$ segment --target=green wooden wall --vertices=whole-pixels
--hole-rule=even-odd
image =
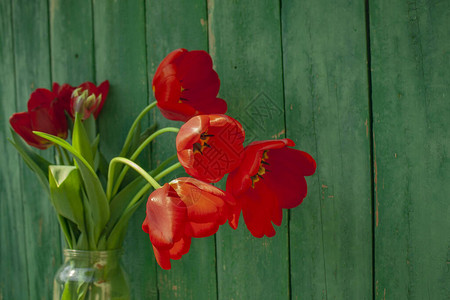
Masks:
[[[213,237],[193,240],[190,253],[174,263],[171,271],[164,271],[156,265],[148,237],[140,228],[144,215],[143,206],[132,219],[125,245],[124,263],[129,274],[134,299],[450,299],[450,184],[450,0],[334,0],[164,0],[66,0],[0,0],[0,300],[50,299],[53,275],[61,261],[62,241],[52,207],[32,174],[9,143],[9,117],[13,112],[25,110],[29,94],[37,87],[50,88],[52,82],[79,84],[86,81],[110,80],[111,90],[99,120],[103,151],[109,159],[118,153],[127,131],[137,113],[153,98],[151,87],[152,74],[165,55],[176,48],[209,50],[221,80],[220,96],[228,101],[230,115],[239,119],[245,126],[248,140],[289,137],[317,159],[318,169],[314,176],[308,178],[308,196],[300,207],[287,211],[275,237],[258,239],[252,237],[242,224],[236,232],[225,226]],[[173,136],[152,146],[143,159],[144,164],[153,165],[174,153]],[[180,126],[155,114],[147,121]]]

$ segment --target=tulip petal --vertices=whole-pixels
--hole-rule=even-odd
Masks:
[[[273,236],[275,233],[272,223],[273,221],[276,225],[280,225],[282,220],[282,211],[276,199],[275,192],[267,188],[267,186],[261,181],[257,188],[251,188],[237,200],[242,199],[242,210],[245,223],[252,235],[259,238],[265,235],[269,237]]]
[[[157,69],[153,78],[152,85],[158,105],[157,105],[164,117],[172,120],[187,121],[192,117],[198,115],[214,113],[218,114],[225,113],[227,109],[226,102],[222,99],[216,98],[220,87],[220,81],[218,75],[213,69],[212,60],[208,53],[204,51],[188,51],[184,49],[177,49],[169,54],[160,64]]]
[[[156,190],[151,194],[147,203],[147,224],[149,231],[150,239],[153,245],[161,249],[164,248],[164,249],[172,247],[174,243],[181,239],[184,232],[184,225],[187,219],[186,212],[186,206],[170,191],[171,187],[166,183],[162,188]]]
[[[102,109],[108,94],[110,85],[108,80],[106,80],[99,85],[97,90],[98,92],[97,96],[101,95],[101,101],[98,105],[93,114],[94,114],[94,118],[97,119],[99,114],[100,113]]]
[[[191,238],[189,237],[184,236],[183,238],[176,242],[170,250],[169,249],[170,258],[173,259],[178,260],[176,259],[181,259],[182,255],[183,255],[189,252],[190,247],[191,243]]]
[[[167,270],[171,269],[171,265],[170,258],[169,250],[165,249],[159,249],[157,246],[156,248],[153,244],[153,249],[156,260],[158,264],[162,269]]]
[[[192,118],[181,127],[176,139],[178,159],[189,175],[207,182],[217,182],[226,174],[230,172],[234,169],[241,163],[243,152],[243,143],[245,135],[242,126],[237,120],[225,115],[200,115]]]
[[[14,131],[22,137],[25,142],[31,146],[35,147],[42,150],[46,149],[52,145],[52,143],[45,139],[39,137],[33,133],[30,116],[29,116],[28,112],[22,112],[20,113],[16,113],[11,116],[9,121]]]
[[[210,236],[214,234],[218,231],[219,227],[221,224],[215,222],[205,223],[201,223],[189,222],[188,225],[189,225],[186,229],[186,233],[195,238],[201,238]]]

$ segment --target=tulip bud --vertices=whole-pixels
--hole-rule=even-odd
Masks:
[[[97,96],[93,93],[89,94],[89,92],[87,89],[83,90],[84,89],[80,87],[76,89],[72,92],[71,105],[72,114],[79,113],[82,115],[82,120],[86,119],[98,108],[100,104],[102,99],[102,95]]]

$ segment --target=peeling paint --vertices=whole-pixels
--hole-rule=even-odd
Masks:
[[[203,27],[207,26],[207,21],[202,18],[200,19],[200,23],[202,26]]]
[[[279,138],[280,136],[285,134],[285,129],[282,130],[278,133],[274,135],[272,135],[272,138]]]
[[[214,58],[216,54],[216,45],[215,36],[211,25],[209,25],[208,28],[209,51],[209,54]],[[214,7],[215,5],[214,0],[207,1],[208,5],[208,16],[209,24],[213,24],[215,22],[213,21],[214,15]]]
[[[369,135],[369,132],[368,121],[366,118],[364,125],[365,123],[366,131],[366,137],[370,136]]]

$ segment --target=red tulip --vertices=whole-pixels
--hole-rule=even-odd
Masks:
[[[60,85],[57,83],[53,83],[53,92],[55,92],[65,108],[73,120],[76,111],[83,115],[82,119],[85,120],[92,114],[96,120],[103,106],[109,91],[109,81],[107,80],[97,86],[91,82],[85,82],[75,88],[67,84]]]
[[[171,269],[171,264],[170,259],[179,259],[189,251],[192,237],[197,238],[206,237],[216,233],[220,225],[223,225],[229,218],[231,227],[235,229],[238,224],[232,219],[232,207],[234,204],[234,199],[227,193],[211,185],[192,178],[179,178],[168,183],[153,192],[149,197],[146,208],[146,217],[141,228],[149,235],[158,264],[164,269]]]
[[[294,142],[289,139],[253,142],[245,148],[242,162],[238,168],[228,175],[226,188],[235,198],[238,204],[242,209],[244,220],[250,232],[256,237],[261,237],[265,235],[270,237],[276,234],[271,222],[280,227],[282,220],[282,209],[295,207],[301,204],[307,193],[307,186],[305,177],[314,174],[316,167],[315,161],[308,153],[287,147],[295,146]],[[240,216],[238,211],[236,219]]]
[[[92,112],[96,120],[103,106],[109,91],[109,81],[107,80],[102,82],[98,87],[94,84],[90,82],[86,82],[78,86],[74,91],[72,95],[71,101],[71,105],[72,113],[78,111],[83,113],[83,120],[88,118]],[[80,108],[80,103],[83,108]]]
[[[243,152],[243,143],[245,134],[241,124],[236,120],[231,117],[224,115],[200,115],[192,118],[181,127],[176,139],[176,143],[178,158],[180,162],[188,174],[198,179],[208,182],[217,182],[225,175],[237,167],[241,161]]]
[[[216,97],[220,87],[220,81],[217,73],[213,70],[211,58],[207,52],[198,50],[194,51],[188,51],[185,49],[177,49],[169,54],[159,65],[154,76],[152,86],[159,109],[165,118],[172,120],[186,121],[194,116],[202,114],[224,114],[227,110],[227,105],[224,100]]]
[[[15,132],[19,134],[29,145],[41,149],[46,149],[53,144],[47,140],[37,136],[31,131],[39,131],[51,134],[66,139],[68,132],[68,127],[64,112],[64,110],[55,93],[46,89],[39,88],[32,93],[28,102],[28,112],[14,113],[10,118],[10,123]]]
[[[75,89],[75,88],[70,85],[65,83],[61,85],[55,82],[52,86],[52,90],[57,96],[59,100],[65,111],[67,111],[71,116],[73,119],[73,115],[71,115],[70,103],[72,94]]]

